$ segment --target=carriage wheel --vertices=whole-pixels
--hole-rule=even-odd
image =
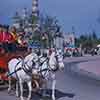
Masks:
[[[38,89],[42,88],[42,85],[46,83],[45,79],[44,79],[40,76],[39,75],[35,75],[34,77],[33,75],[32,82],[32,87],[37,90]]]

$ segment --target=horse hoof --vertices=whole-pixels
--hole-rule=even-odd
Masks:
[[[32,100],[29,98],[27,98],[27,100]]]
[[[17,99],[19,96],[17,93],[16,95]]]
[[[56,100],[54,96],[53,95],[52,100]]]
[[[10,94],[11,90],[9,88],[8,90],[8,94]]]
[[[24,98],[22,97],[20,97],[20,100],[24,100]]]
[[[57,100],[54,98],[52,98],[52,100]]]
[[[21,99],[19,100],[23,100],[25,99]]]

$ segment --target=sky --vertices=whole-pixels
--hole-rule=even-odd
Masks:
[[[70,32],[72,32],[72,26],[74,26],[74,30],[76,35],[78,35],[90,32],[93,30],[97,33],[98,36],[100,36],[100,23],[96,20],[99,18],[100,14],[100,0],[39,0],[39,9],[41,13],[52,16],[56,16],[59,21],[59,23],[62,27],[62,29],[65,33]],[[0,0],[0,23],[6,24],[6,23],[10,24],[11,22],[11,18],[13,15],[15,11],[20,11],[24,8],[26,7],[29,8],[30,11],[31,7],[32,0]]]

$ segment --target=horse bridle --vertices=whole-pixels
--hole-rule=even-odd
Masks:
[[[43,69],[40,69],[39,73],[40,73],[43,78],[44,78],[44,77],[48,71],[50,71],[54,72],[58,71],[59,68],[57,64],[55,69],[52,69],[49,64],[49,58],[48,57],[42,62],[41,67],[42,65],[42,64],[46,62],[47,60],[47,68]],[[55,57],[58,62],[58,56],[57,58],[58,55],[55,56]],[[44,72],[45,70],[45,74],[43,75],[42,76],[42,72]]]
[[[24,61],[22,63],[23,68],[22,68],[27,74],[32,75],[32,70],[34,65],[35,66],[36,62],[39,62],[39,60],[41,57],[38,60],[34,61],[34,58],[32,59],[32,67],[31,67],[27,64],[28,61],[27,62],[25,62]],[[26,67],[26,66],[28,66]],[[28,67],[28,68],[27,68]]]
[[[23,59],[22,65],[23,67],[22,68],[24,71],[25,72],[29,75],[33,75],[32,74],[33,65],[34,67],[36,63],[35,62],[33,58],[32,61],[32,67],[31,67],[26,63],[29,61],[25,62],[24,61]],[[27,67],[26,68],[26,66],[27,66]]]

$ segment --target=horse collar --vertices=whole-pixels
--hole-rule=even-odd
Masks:
[[[22,65],[23,67],[22,68],[26,74],[27,73],[30,77],[32,74],[32,69],[27,69],[26,66],[29,68],[29,66],[25,63],[23,61]]]

